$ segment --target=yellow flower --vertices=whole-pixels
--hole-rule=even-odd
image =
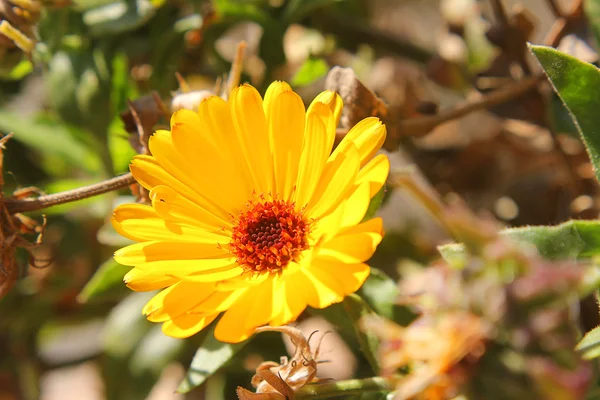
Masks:
[[[369,267],[363,262],[370,258],[383,235],[381,218],[361,222],[371,199],[382,186],[389,172],[389,161],[385,155],[375,155],[385,139],[385,126],[376,118],[368,118],[355,125],[332,153],[336,129],[342,106],[340,96],[328,91],[321,93],[306,110],[300,98],[285,82],[275,82],[268,88],[264,101],[252,86],[243,85],[232,91],[229,103],[216,96],[205,99],[197,111],[179,110],[171,117],[171,131],[158,130],[150,139],[151,156],[141,155],[134,158],[130,169],[137,181],[150,191],[151,206],[132,204],[120,206],[114,211],[113,224],[119,234],[138,242],[115,252],[118,263],[134,267],[125,277],[126,284],[133,290],[146,291],[166,288],[149,301],[143,311],[151,322],[162,322],[165,334],[175,337],[187,337],[198,332],[223,313],[215,329],[215,338],[225,342],[239,342],[249,337],[256,327],[264,325],[278,326],[294,321],[307,306],[321,309],[337,302],[360,287],[369,274]]]

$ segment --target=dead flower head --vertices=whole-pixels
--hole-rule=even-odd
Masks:
[[[280,363],[269,361],[261,363],[257,368],[251,382],[256,390],[255,394],[241,387],[236,388],[239,400],[290,400],[295,398],[295,392],[302,387],[309,383],[319,381],[316,377],[319,352],[321,341],[317,344],[314,353],[310,346],[310,337],[306,339],[299,329],[290,326],[270,327],[258,327],[255,332],[277,331],[288,335],[295,346],[295,351],[291,358],[284,356],[280,358]]]
[[[485,352],[485,342],[490,333],[490,329],[483,319],[468,312],[455,311],[438,316],[422,315],[407,327],[402,327],[380,317],[366,316],[362,321],[363,329],[374,332],[381,339],[380,352],[380,359],[383,375],[392,375],[400,368],[408,368],[411,372],[399,380],[395,394],[395,400],[416,399],[440,400],[452,398],[457,395],[459,386],[466,381],[472,366]]]
[[[4,144],[9,140],[12,134],[9,134],[0,139],[0,298],[4,297],[12,287],[18,278],[19,267],[16,263],[16,252],[17,248],[25,249],[29,255],[29,265],[38,266],[31,251],[36,245],[41,243],[43,231],[45,226],[45,221],[41,224],[34,220],[22,214],[17,213],[13,214],[10,213],[5,203],[5,198],[2,192],[4,182],[2,177],[3,157]],[[20,199],[30,197],[32,194],[40,192],[35,188],[25,188],[16,191],[9,199]],[[30,242],[23,236],[28,234],[38,235],[35,242]]]

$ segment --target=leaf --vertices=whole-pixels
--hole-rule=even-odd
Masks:
[[[215,323],[207,331],[203,343],[195,354],[193,359],[184,379],[177,389],[177,393],[186,393],[199,386],[227,362],[247,344],[248,340],[244,342],[234,344],[224,343],[215,339],[214,335]]]
[[[130,363],[130,369],[133,374],[140,376],[148,372],[158,378],[167,364],[178,358],[184,348],[185,341],[167,336],[163,333],[160,325],[154,325],[148,333],[143,338],[133,353]]]
[[[582,340],[578,344],[575,349],[582,353],[584,359],[591,359],[596,358],[600,356],[600,326],[599,326],[586,333]]]
[[[396,322],[402,325],[406,325],[414,319],[414,314],[407,308],[396,304],[399,294],[400,294],[397,283],[388,276],[381,270],[372,267],[370,275],[361,288],[359,292],[360,296],[364,299],[375,312],[380,315]]]
[[[0,131],[5,133],[14,132],[14,138],[31,148],[39,150],[43,157],[49,158],[50,155],[68,164],[72,175],[74,169],[84,169],[92,173],[97,174],[101,164],[98,155],[90,150],[82,143],[76,140],[65,126],[52,121],[44,121],[33,118],[24,118],[21,116],[5,110],[0,110]]]
[[[589,21],[589,25],[591,26],[598,45],[600,45],[600,3],[596,0],[584,0],[583,4],[584,6],[585,15]]]
[[[302,65],[291,80],[291,84],[294,86],[306,86],[325,76],[329,72],[329,67],[327,63],[324,59],[320,58],[309,57]]]
[[[379,191],[373,197],[370,202],[366,213],[361,222],[364,222],[375,217],[376,214],[382,204],[387,188],[384,184]]]
[[[594,66],[579,60],[571,56],[548,47],[530,45],[530,49],[537,58],[557,93],[568,109],[585,143],[592,162],[597,179],[600,179],[600,112],[600,91],[594,89],[600,87],[600,71]]]
[[[287,4],[285,8],[283,17],[287,24],[289,24],[300,21],[306,16],[312,12],[319,8],[328,6],[334,3],[344,2],[346,0],[290,0]]]
[[[362,351],[370,365],[374,373],[378,374],[380,370],[380,366],[378,360],[377,353],[379,346],[379,340],[373,333],[363,331],[360,327],[360,319],[367,315],[377,315],[361,297],[356,294],[351,294],[345,298],[343,304],[346,312],[352,321],[356,337],[357,337]]]
[[[132,353],[138,345],[140,341],[152,327],[152,323],[148,322],[142,313],[143,306],[154,296],[155,292],[140,292],[138,293],[132,293],[111,310],[106,322],[104,332],[104,347],[106,354],[112,357],[124,357]]]
[[[123,282],[123,278],[130,268],[117,263],[112,257],[100,266],[96,272],[80,292],[77,298],[79,302],[85,303],[118,287],[126,288]]]
[[[83,20],[85,24],[89,26],[91,35],[97,36],[122,33],[133,30],[147,23],[155,14],[157,8],[162,5],[160,1],[155,4],[147,0],[142,0],[126,1],[124,0],[104,5],[94,8],[88,10],[83,13]]]
[[[600,254],[600,221],[571,220],[556,226],[537,226],[514,228],[507,229],[500,232],[501,235],[519,242],[529,243],[535,246],[540,254],[546,259],[565,259],[588,258]],[[443,258],[452,265],[457,266],[466,259],[465,247],[461,244],[450,244],[438,247]]]

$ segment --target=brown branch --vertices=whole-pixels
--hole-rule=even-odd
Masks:
[[[443,110],[436,115],[404,120],[398,123],[399,137],[414,136],[419,137],[428,133],[437,126],[443,123],[466,115],[474,111],[485,109],[504,103],[519,97],[529,91],[535,88],[544,77],[540,75],[535,77],[528,78],[521,81],[496,90],[486,95],[484,95],[478,100],[459,105],[447,110]]]
[[[9,198],[4,201],[7,209],[11,214],[34,211],[43,209],[62,204],[73,202],[123,188],[136,182],[130,172],[123,175],[112,178],[102,182],[67,191],[61,192],[55,194],[45,195],[36,198],[20,199],[13,199]]]
[[[556,1],[557,0],[546,0],[547,3],[549,7],[552,11],[555,17],[558,18],[562,18],[563,16],[562,12]]]

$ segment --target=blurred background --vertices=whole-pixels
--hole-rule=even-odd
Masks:
[[[15,132],[3,155],[4,196],[31,185],[48,194],[76,188],[127,172],[131,157],[144,149],[140,134],[140,120],[146,132],[168,124],[168,114],[179,107],[193,107],[208,93],[220,93],[241,40],[247,45],[240,61],[241,78],[263,91],[275,79],[288,81],[308,104],[323,88],[342,90],[344,82],[329,72],[333,66],[351,67],[364,86],[386,103],[385,112],[379,112],[389,127],[385,146],[395,170],[414,164],[420,181],[444,195],[459,194],[474,211],[488,213],[507,226],[554,224],[573,218],[597,218],[599,205],[598,189],[587,154],[565,109],[547,84],[530,85],[530,91],[516,89],[523,83],[540,78],[540,69],[525,47],[525,42],[553,45],[583,60],[597,63],[595,36],[600,33],[600,5],[591,0],[584,15],[581,1],[519,0],[504,1],[450,0],[196,0],[0,0],[0,21],[8,21],[20,41],[0,27],[0,133]],[[175,392],[203,338],[201,334],[187,340],[170,339],[141,315],[141,308],[153,293],[133,293],[121,283],[127,268],[116,264],[111,257],[114,250],[129,243],[115,233],[108,221],[116,204],[136,201],[136,187],[26,214],[38,222],[48,216],[42,245],[32,250],[37,265],[28,266],[29,251],[21,248],[16,253],[19,280],[0,301],[0,400],[141,399],[233,399],[236,385],[248,386],[256,365],[265,360],[278,360],[287,350],[278,333],[263,333],[200,388],[183,395]],[[397,280],[398,267],[425,264],[439,257],[435,247],[450,240],[446,233],[417,201],[389,184],[380,213],[384,220],[387,235],[370,263]],[[322,375],[339,379],[369,376],[370,371],[353,338],[333,333],[325,341],[332,364]],[[308,312],[300,319],[304,330],[333,329],[325,320]],[[500,89],[513,93],[501,101],[488,101],[486,96]],[[558,27],[555,21],[568,15],[568,28]],[[361,103],[344,97],[348,105]],[[464,104],[479,104],[465,110]]]

